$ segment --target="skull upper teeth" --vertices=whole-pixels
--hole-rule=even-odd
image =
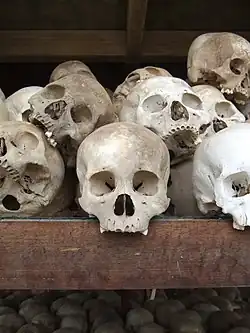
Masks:
[[[103,228],[101,227],[100,227],[100,232],[103,233],[107,231]]]
[[[148,235],[148,229],[145,230],[141,232],[144,236],[146,236]]]

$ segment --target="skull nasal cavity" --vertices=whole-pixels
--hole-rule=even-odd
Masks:
[[[216,119],[213,120],[213,128],[216,133],[225,128],[227,128],[227,124],[223,121],[216,118]]]
[[[171,106],[171,118],[175,121],[183,119],[187,120],[189,119],[189,115],[187,109],[178,101],[173,101],[172,105]]]
[[[133,216],[134,212],[135,212],[134,207],[132,200],[129,195],[125,194],[123,194],[118,196],[115,203],[114,212],[115,215],[120,216],[125,214],[127,216]]]
[[[59,102],[54,102],[49,105],[45,108],[45,113],[49,115],[53,120],[57,120],[61,117],[65,110],[66,104],[66,102],[64,101],[57,101]]]

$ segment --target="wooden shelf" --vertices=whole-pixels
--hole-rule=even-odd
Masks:
[[[243,286],[250,285],[250,258],[249,254],[250,242],[250,230],[240,231],[233,230],[231,221],[227,220],[189,219],[172,219],[151,221],[148,236],[138,234],[132,235],[109,233],[100,234],[98,221],[94,220],[68,219],[62,220],[19,220],[2,220],[0,232],[0,289],[24,289],[28,288],[39,289],[131,289],[171,288],[236,286]]]

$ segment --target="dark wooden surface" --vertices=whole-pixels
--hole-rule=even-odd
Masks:
[[[166,288],[220,286],[241,286],[250,285],[250,229],[243,232],[233,230],[231,221],[201,220],[175,220],[155,221],[151,222],[148,236],[138,235],[128,235],[108,233],[100,234],[98,222],[94,221],[83,222],[79,220],[55,222],[37,221],[27,222],[23,221],[1,222],[0,235],[0,288],[7,289],[39,288],[66,289],[111,289]]]
[[[144,28],[146,18],[147,10],[148,0],[128,0],[127,26],[127,53],[128,57],[138,57],[141,53],[141,48],[143,40]]]

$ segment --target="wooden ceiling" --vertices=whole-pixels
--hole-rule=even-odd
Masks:
[[[225,1],[211,0],[207,2],[195,0],[78,0],[10,0],[1,4],[0,21],[0,61],[5,62],[55,61],[76,58],[88,61],[133,61],[137,59],[148,61],[182,61],[186,58],[188,49],[193,39],[200,34],[209,31],[233,31],[240,34],[250,40],[250,22],[248,18],[249,7],[248,0],[239,0],[236,7],[234,2],[229,0]]]

